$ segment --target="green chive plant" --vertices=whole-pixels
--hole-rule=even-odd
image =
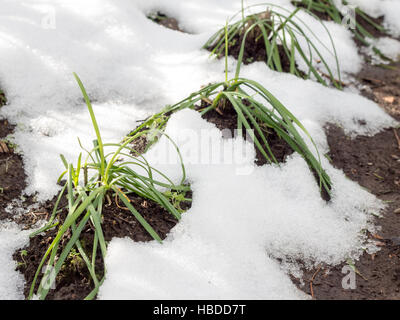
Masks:
[[[358,7],[355,7],[355,13],[356,17],[355,21],[355,28],[350,29],[353,33],[355,37],[362,45],[369,46],[371,45],[371,40],[375,40],[375,36],[372,33],[373,31],[379,33],[384,34],[388,33],[386,29]],[[322,14],[339,24],[343,22],[343,15],[333,0],[295,0],[291,2],[297,6],[305,9],[315,17]],[[373,50],[384,59],[389,60],[374,46]],[[348,1],[342,0],[342,5],[348,5]],[[363,23],[359,23],[362,19]],[[366,26],[368,26],[369,32]]]
[[[36,284],[45,264],[46,270],[38,287],[36,294],[40,299],[45,299],[49,291],[49,282],[53,281],[66,261],[74,252],[82,258],[90,274],[94,286],[93,290],[85,299],[93,299],[104,279],[105,271],[100,277],[94,265],[98,256],[104,260],[106,254],[107,246],[102,229],[102,210],[105,202],[110,202],[114,199],[123,202],[127,209],[127,214],[132,214],[151,236],[159,242],[163,242],[161,238],[130,201],[129,195],[135,195],[154,201],[179,220],[182,212],[179,206],[173,206],[178,200],[182,200],[182,194],[190,191],[190,187],[184,184],[186,178],[184,165],[181,161],[182,179],[179,185],[174,184],[166,175],[149,165],[145,158],[130,147],[131,142],[147,132],[139,132],[121,143],[103,143],[98,125],[89,98],[81,81],[78,76],[74,74],[85,99],[96,135],[93,149],[87,152],[86,161],[82,160],[82,152],[79,156],[76,167],[66,161],[65,156],[60,156],[66,169],[60,177],[59,181],[66,177],[66,182],[59,194],[51,216],[47,224],[30,236],[33,237],[52,228],[58,228],[57,234],[42,258],[31,285],[28,300],[33,297]],[[84,244],[80,240],[81,232],[90,224],[94,229],[94,239],[89,253]],[[57,219],[60,211],[59,205],[63,196],[69,201],[66,206],[67,214],[65,220]],[[171,141],[174,145],[181,160],[181,155],[175,144]],[[155,173],[162,177],[158,180],[154,178]],[[114,151],[106,152],[107,147]],[[161,193],[162,188],[167,191]]]
[[[227,46],[231,52],[233,48],[240,46],[239,52],[237,55],[237,69],[239,70],[242,63],[247,63],[243,59],[245,51],[259,45],[265,47],[265,60],[268,66],[272,69],[280,72],[287,71],[300,77],[309,78],[313,75],[317,81],[326,86],[328,85],[326,80],[330,80],[335,87],[342,89],[342,84],[340,74],[340,68],[334,43],[328,30],[322,22],[320,21],[330,40],[331,48],[325,45],[314,33],[311,29],[297,14],[299,8],[292,12],[287,9],[280,6],[268,3],[264,3],[245,7],[242,6],[242,10],[230,18],[228,26],[219,30],[205,43],[203,47],[211,51],[212,54],[220,57],[224,55]],[[326,49],[330,55],[334,57],[336,64],[335,69],[338,79],[335,78],[335,72],[331,69],[326,60],[326,56],[318,49],[317,44]],[[257,14],[252,14],[245,16],[244,11],[255,7],[259,8],[261,6],[268,9]],[[300,57],[304,62],[308,69],[306,73],[298,69],[295,60],[296,56]],[[317,61],[323,65],[327,72],[323,72],[316,67],[314,61]],[[228,42],[225,41],[225,29],[227,29]],[[235,22],[231,22],[237,19],[241,13],[241,19]],[[304,44],[308,48],[304,51]]]
[[[157,132],[162,131],[171,114],[186,108],[198,110],[204,114],[214,109],[223,114],[226,108],[233,108],[237,115],[237,126],[238,132],[248,132],[256,147],[269,163],[279,163],[272,151],[268,142],[268,137],[270,130],[274,130],[280,138],[287,142],[290,147],[301,155],[318,178],[322,192],[330,194],[331,186],[330,176],[322,168],[318,150],[316,152],[317,158],[311,151],[300,133],[301,130],[311,142],[316,147],[310,135],[298,119],[270,92],[257,82],[249,79],[236,78],[222,82],[209,84],[178,103],[167,107],[144,122],[130,134],[134,136],[142,130],[156,129]],[[203,101],[208,105],[200,110],[195,106]]]

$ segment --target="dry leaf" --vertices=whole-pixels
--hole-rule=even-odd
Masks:
[[[387,103],[392,104],[394,101],[396,99],[392,96],[387,96],[383,97],[383,100]]]
[[[0,153],[8,153],[10,152],[5,142],[4,141],[0,141]]]

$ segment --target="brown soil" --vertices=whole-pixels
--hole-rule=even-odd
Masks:
[[[5,95],[3,91],[0,89],[0,107],[1,107],[7,103],[7,100]]]
[[[22,229],[29,229],[40,220],[44,219],[48,214],[47,212],[48,202],[31,210],[25,214],[14,214],[12,211],[15,207],[25,209],[34,203],[34,196],[26,196],[22,193],[26,187],[26,176],[22,159],[20,155],[15,153],[12,145],[3,139],[13,132],[14,126],[9,124],[7,120],[0,120],[0,204],[0,220],[6,220],[18,223]],[[14,204],[14,200],[21,199],[20,204]],[[6,208],[11,205],[11,209],[11,212],[7,212]]]
[[[329,14],[325,12],[321,12],[316,10],[311,9],[310,11],[320,19],[323,20],[328,21],[332,21],[332,19]],[[306,9],[308,8],[307,4],[300,2],[298,2],[302,0],[293,0],[295,1],[291,1],[291,2],[294,6]]]
[[[254,32],[254,36],[249,33],[246,39],[242,61],[245,65],[250,64],[257,61],[262,61],[267,62],[268,57],[266,52],[264,40],[261,31],[255,27]],[[236,59],[238,59],[241,48],[241,45],[243,40],[244,32],[235,36],[230,42],[228,48],[228,54]],[[280,60],[283,72],[290,73],[290,60],[287,55],[282,45],[277,45]],[[217,58],[222,58],[226,52],[222,52]],[[210,52],[216,47],[212,46],[212,47],[207,48]],[[304,75],[304,73],[298,70],[301,75]],[[296,67],[297,70],[297,64]]]
[[[6,119],[1,119],[0,122],[0,139],[2,139],[4,138],[13,132],[14,128],[14,126],[9,123]]]
[[[258,33],[255,37],[247,36],[242,60],[244,64],[249,64],[256,61],[267,61],[268,57],[266,52],[265,45],[263,38]],[[229,45],[228,50],[229,54],[236,59],[238,59],[243,39],[243,35],[234,37],[233,42]],[[290,72],[290,61],[284,50],[283,45],[278,45],[278,50],[283,72]]]
[[[56,279],[56,288],[49,291],[49,293],[46,299],[51,300],[70,300],[83,299],[95,288],[86,266],[80,255],[70,255]],[[103,218],[102,227],[105,239],[108,243],[113,237],[128,237],[135,241],[142,242],[150,241],[153,239],[131,213],[121,206],[121,204],[117,205],[114,198],[110,204],[106,204],[103,208]],[[31,239],[28,246],[19,250],[14,253],[14,258],[18,263],[17,269],[24,274],[26,281],[24,292],[27,298],[36,271],[41,260],[45,252],[59,230],[55,228],[46,232]],[[170,213],[156,203],[150,200],[145,200],[138,196],[130,196],[131,203],[142,215],[160,236],[163,240],[172,228],[176,225],[177,221]],[[88,224],[83,231],[80,238],[81,243],[90,260],[93,247],[94,232],[92,225]],[[101,257],[100,249],[98,249],[96,261],[96,273],[100,279],[104,273],[104,263]],[[70,238],[70,233],[61,240],[60,252]],[[59,217],[62,223],[65,218],[67,213],[64,208]],[[190,203],[185,203],[183,209],[187,210],[190,206]],[[26,250],[26,255],[21,254],[22,250]],[[66,204],[64,199],[64,204],[60,204],[61,207]],[[36,290],[40,280],[40,278],[37,283]]]
[[[181,32],[188,33],[179,27],[179,23],[176,18],[169,17],[163,13],[159,12],[158,12],[148,15],[148,18],[156,23],[157,23],[167,28]]]
[[[130,144],[130,147],[135,151],[131,151],[131,154],[136,156],[137,155],[141,155],[145,153],[149,147],[149,143],[150,143],[146,134],[144,134],[134,139]],[[139,132],[148,131],[150,130],[150,128],[146,126],[142,128]],[[129,137],[133,136],[133,132],[143,123],[141,123],[127,136]],[[144,122],[149,119],[147,118],[137,122]]]
[[[146,136],[144,135],[141,136],[132,141],[131,146],[132,149],[136,151],[137,154],[141,154],[145,153],[146,150],[148,145],[148,140]]]
[[[14,127],[9,124],[7,120],[0,120],[0,220],[10,218],[8,213],[5,210],[12,200],[20,197],[26,186],[25,181],[26,177],[23,166],[23,162],[21,156],[15,153],[11,145],[9,144],[3,139],[13,131]]]
[[[392,116],[397,120],[400,120],[400,62],[394,62],[385,66],[366,64],[364,65],[361,71],[356,77],[358,80],[364,87],[360,90],[361,94],[377,103],[382,107]]]

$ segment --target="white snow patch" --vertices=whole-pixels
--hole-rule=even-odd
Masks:
[[[391,38],[386,37],[382,38],[379,38],[372,44],[377,48],[387,57],[393,60],[398,60],[400,57],[400,41]]]
[[[28,235],[29,231],[22,231],[15,223],[4,223],[0,223],[0,300],[15,300],[24,299],[23,290],[25,282],[23,275],[19,272],[15,271],[16,263],[13,259],[12,256],[17,249],[26,245],[29,240]]]

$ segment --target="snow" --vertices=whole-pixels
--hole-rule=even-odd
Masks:
[[[6,223],[0,222],[0,296],[0,300],[10,300],[23,299],[23,289],[25,281],[23,276],[20,272],[15,272],[16,262],[12,260],[12,256],[17,249],[25,246],[28,242],[28,235],[29,231],[22,231],[15,223]]]
[[[391,38],[386,37],[377,39],[373,45],[377,48],[387,57],[393,60],[397,60],[400,56],[400,41]]]
[[[397,36],[400,36],[400,21],[398,17],[400,10],[400,3],[396,0],[387,0],[381,3],[382,7],[382,14],[386,16],[384,21],[386,25],[390,32]]]
[[[69,161],[76,160],[80,151],[77,136],[88,149],[94,136],[89,116],[71,72],[79,74],[91,98],[104,141],[113,142],[118,141],[148,115],[168,104],[174,103],[208,83],[222,80],[224,76],[224,61],[209,59],[209,52],[200,49],[210,35],[223,25],[228,17],[240,10],[240,1],[222,0],[187,1],[136,0],[53,0],[33,1],[0,0],[0,82],[10,103],[0,109],[0,116],[17,125],[13,138],[23,156],[28,179],[27,194],[37,193],[39,201],[49,199],[59,190],[56,181],[63,167],[58,154],[63,153]],[[335,169],[323,158],[324,166],[332,177],[334,185],[332,201],[328,204],[321,200],[316,183],[302,159],[295,154],[282,167],[273,166],[253,167],[254,148],[240,139],[223,140],[226,149],[241,157],[231,164],[187,162],[187,169],[194,193],[193,206],[169,236],[163,245],[134,243],[127,239],[114,239],[110,244],[106,264],[109,273],[99,295],[105,298],[304,298],[287,277],[285,269],[276,262],[275,258],[290,259],[300,258],[309,263],[325,262],[334,264],[350,256],[358,256],[364,243],[359,231],[369,226],[370,213],[378,211],[383,205],[356,184],[346,179],[342,172]],[[323,155],[328,148],[322,127],[328,122],[339,124],[350,134],[373,134],[396,123],[374,103],[355,94],[326,88],[315,82],[271,71],[262,63],[255,63],[242,68],[242,76],[257,80],[283,102],[307,127]],[[7,258],[27,235],[11,227],[0,232],[0,258],[0,297],[8,291],[21,298],[20,281]],[[326,26],[332,35],[344,75],[359,71],[362,61],[348,29],[327,21]],[[185,111],[174,116],[166,129],[183,147],[190,145],[178,140],[183,130],[208,130],[213,127],[193,112]],[[181,27],[191,35],[164,28],[147,19],[145,14],[158,9],[178,19]],[[168,147],[161,142],[149,153],[149,158],[178,180],[177,165],[166,165],[163,153]],[[326,46],[330,44],[327,34],[320,24],[308,14],[300,12],[299,17],[308,24]],[[386,10],[386,22],[396,30],[400,28],[393,12],[389,12],[389,0],[382,6],[367,6],[371,10]],[[183,154],[189,159],[200,154],[195,144]],[[289,0],[269,1],[293,9]],[[230,76],[235,69],[235,60],[229,58]],[[222,144],[221,133],[214,130],[211,134]],[[336,61],[329,55],[328,63],[334,70]],[[244,1],[250,6],[258,1]]]

